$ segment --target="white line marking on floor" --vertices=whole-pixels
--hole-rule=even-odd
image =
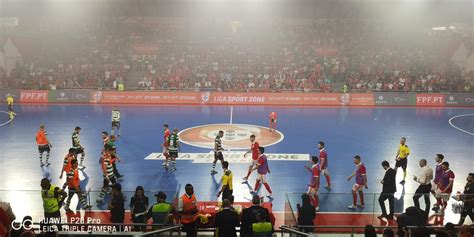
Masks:
[[[452,120],[457,119],[455,118],[470,116],[474,116],[474,114],[461,114],[463,115],[458,115],[450,118],[448,122],[449,122],[450,126],[451,126],[456,129],[460,131],[468,134],[474,136],[474,133],[472,133],[456,126],[454,124],[453,126]]]
[[[1,127],[11,122],[13,119],[9,119],[7,122],[0,124],[0,128]],[[1,113],[5,113],[5,114],[9,115],[9,113],[5,111],[0,111]]]

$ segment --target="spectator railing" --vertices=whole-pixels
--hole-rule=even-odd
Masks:
[[[388,220],[385,218],[377,218],[381,214],[378,199],[381,194],[365,193],[365,208],[358,208],[355,210],[348,209],[346,205],[352,203],[352,195],[349,193],[332,193],[320,189],[319,198],[319,211],[316,215],[314,230],[317,232],[332,233],[349,233],[353,231],[360,232],[360,226],[364,226],[369,224],[375,226],[392,227],[398,224],[396,219],[399,214],[404,212],[407,207],[414,206],[413,198],[415,194],[409,194],[401,192],[395,193],[395,220]],[[65,223],[73,225],[86,225],[90,224],[99,225],[112,225],[109,216],[108,204],[110,200],[110,194],[106,195],[103,205],[95,205],[95,201],[101,191],[86,191],[87,203],[93,205],[92,211],[88,210],[84,211],[78,201],[77,194],[73,197],[70,207],[74,212],[65,212],[63,208],[60,209],[62,216],[61,223]],[[0,190],[0,200],[4,202],[9,202],[16,217],[15,222],[19,222],[27,215],[32,217],[32,222],[39,223],[44,219],[44,214],[40,190],[30,191],[24,191],[14,190],[10,191]],[[457,224],[460,218],[460,213],[463,209],[463,202],[459,200],[458,196],[454,191],[443,217],[435,215],[430,206],[430,212],[428,224],[432,226],[442,226],[448,222]],[[288,227],[297,228],[306,227],[304,226],[298,226],[297,220],[298,214],[297,204],[301,202],[301,197],[302,193],[286,193],[285,197],[286,201],[284,225]],[[131,224],[129,206],[130,200],[134,193],[130,191],[124,191],[125,203],[125,226],[140,226]],[[175,204],[179,196],[177,191],[165,191],[168,197],[166,201]],[[145,194],[149,199],[149,207],[156,201],[152,192],[146,192]],[[425,206],[424,198],[420,197],[419,201],[423,210]],[[434,197],[429,193],[431,204],[435,203]],[[468,218],[464,224],[469,224],[473,222]],[[388,202],[386,202],[386,208],[388,209]],[[411,185],[408,180],[406,185]],[[179,191],[179,185],[175,188]]]

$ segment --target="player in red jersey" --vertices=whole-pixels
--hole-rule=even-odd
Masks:
[[[305,165],[305,167],[311,174],[311,181],[308,185],[308,189],[307,194],[309,195],[313,205],[315,207],[316,211],[319,211],[319,197],[318,193],[320,185],[320,167],[318,164],[318,157],[316,156],[312,156],[311,159],[311,167],[309,167]]]
[[[269,127],[271,132],[275,132],[276,131],[277,119],[277,113],[275,112],[271,112],[269,115]]]
[[[350,181],[352,177],[356,176],[355,180],[356,182],[352,188],[353,204],[349,205],[348,208],[351,209],[355,209],[357,206],[357,191],[359,194],[361,203],[360,208],[364,208],[365,204],[364,203],[364,195],[363,190],[364,186],[367,190],[368,188],[366,172],[366,168],[364,164],[362,164],[360,156],[356,155],[355,157],[354,155],[354,164],[356,165],[356,169],[351,176],[349,176],[347,180]]]
[[[319,155],[320,165],[321,173],[325,176],[327,184],[326,189],[331,189],[330,176],[328,172],[328,158],[327,153],[325,149],[325,144],[323,141],[319,141],[318,144],[318,149],[320,150]]]
[[[168,124],[165,124],[163,125],[164,129],[164,141],[162,145],[161,146],[163,149],[163,156],[165,157],[165,161],[162,165],[167,169],[168,168],[169,152],[168,147],[169,149],[169,144],[168,139],[171,134],[169,128]]]
[[[255,135],[251,135],[250,138],[251,143],[251,147],[244,155],[245,158],[247,154],[251,152],[252,154],[252,160],[249,166],[247,175],[243,178],[245,184],[247,181],[250,175],[254,169],[253,168],[257,165],[257,161],[259,157],[259,144],[255,139]]]
[[[438,184],[437,203],[438,209],[435,210],[435,215],[440,215],[440,216],[444,215],[444,211],[447,207],[447,204],[450,198],[452,192],[455,175],[453,171],[449,169],[449,163],[447,162],[443,162],[441,166],[443,171]]]
[[[270,169],[268,163],[267,157],[264,153],[264,147],[259,147],[258,150],[258,156],[257,161],[254,169],[252,170],[257,170],[258,176],[257,180],[256,181],[254,190],[250,193],[256,195],[260,187],[260,186],[262,182],[264,186],[268,193],[267,197],[272,200],[273,200],[272,193],[270,186],[267,181],[266,175],[270,173]]]

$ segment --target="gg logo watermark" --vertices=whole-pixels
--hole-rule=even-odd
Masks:
[[[26,219],[22,221],[24,222],[15,222],[15,220],[14,219],[11,223],[11,226],[13,230],[19,230],[23,228],[25,230],[29,230],[33,229],[33,223],[31,219]],[[15,225],[18,224],[20,225]]]

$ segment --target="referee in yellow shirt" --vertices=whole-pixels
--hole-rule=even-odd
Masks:
[[[7,94],[6,103],[8,108],[8,112],[10,119],[10,120],[14,120],[13,119],[16,114],[15,112],[14,114],[13,108],[13,104],[14,100],[13,96],[12,96],[9,94]]]
[[[8,107],[8,111],[13,111],[13,103],[14,99],[9,93],[6,98],[6,102]]]
[[[397,152],[396,159],[395,170],[399,170],[398,169],[400,166],[402,168],[404,173],[403,178],[403,180],[399,183],[403,185],[405,184],[405,179],[407,175],[407,170],[406,172],[407,166],[407,159],[410,153],[410,150],[406,144],[406,138],[404,137],[403,136],[400,140],[400,144],[399,148]]]
[[[217,195],[218,198],[222,193],[222,200],[226,199],[229,200],[233,194],[233,176],[232,171],[228,169],[229,165],[229,162],[227,161],[223,161],[222,164],[222,168],[223,166],[224,173],[222,177],[222,185],[221,189]]]

